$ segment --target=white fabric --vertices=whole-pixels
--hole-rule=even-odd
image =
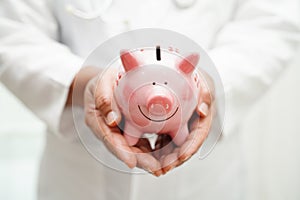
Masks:
[[[34,1],[0,1],[0,11],[0,54],[1,60],[0,76],[1,80],[7,87],[13,93],[40,118],[44,121],[53,132],[58,132],[60,119],[66,100],[69,87],[82,62],[80,57],[72,53],[66,46],[55,41],[58,40],[58,25],[52,15],[50,10],[40,3],[34,3]]]
[[[1,0],[0,5],[0,80],[26,105],[49,126],[49,130],[44,157],[41,165],[39,195],[39,199],[129,199],[243,199],[243,165],[238,134],[228,134],[238,132],[237,125],[247,109],[261,96],[283,70],[290,58],[294,55],[299,39],[299,0],[229,0],[225,2],[218,0],[199,0],[189,8],[181,9],[170,0],[154,0],[148,1],[132,0],[128,1],[114,0],[109,8],[99,18],[87,19],[103,7],[106,1],[53,0],[48,2],[31,0]],[[170,29],[185,34],[207,49],[219,69],[226,91],[227,116],[225,130],[227,137],[219,143],[213,153],[203,161],[198,161],[196,157],[164,177],[156,178],[149,175],[134,175],[123,174],[104,167],[92,159],[77,140],[65,141],[53,135],[75,135],[70,110],[63,111],[69,86],[82,61],[96,46],[113,35],[130,29],[152,27]],[[82,11],[85,15],[77,15],[74,9]]]

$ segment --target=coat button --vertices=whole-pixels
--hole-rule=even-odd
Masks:
[[[197,0],[173,0],[173,1],[178,8],[182,8],[183,9],[188,8],[194,5],[196,1]]]

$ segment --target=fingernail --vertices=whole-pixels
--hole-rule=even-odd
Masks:
[[[116,123],[117,119],[117,115],[116,112],[112,111],[108,113],[106,119],[106,123],[109,125],[114,125],[112,124]]]
[[[168,166],[164,168],[165,173],[169,172],[170,171],[173,169],[174,169],[175,166]]]
[[[146,171],[148,171],[148,173],[154,174],[152,170],[150,168],[146,168]]]
[[[158,177],[162,175],[162,171],[160,170],[155,172],[154,171],[154,175],[157,177]]]
[[[201,103],[198,109],[201,114],[205,116],[207,116],[208,112],[208,105],[205,103]]]
[[[180,160],[182,162],[188,161],[187,160],[191,157],[187,155],[183,156],[182,157]]]
[[[135,166],[131,164],[127,164],[127,166],[131,169],[133,169]]]

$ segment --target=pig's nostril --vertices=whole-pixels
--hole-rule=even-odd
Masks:
[[[166,104],[165,107],[168,111],[169,108],[169,104]]]

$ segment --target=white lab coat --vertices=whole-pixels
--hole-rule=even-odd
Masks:
[[[39,200],[88,199],[118,199],[122,200],[151,199],[243,199],[243,180],[244,176],[242,152],[240,150],[239,136],[237,126],[249,107],[259,98],[280,74],[294,53],[299,39],[299,0],[293,0],[199,0],[190,7],[183,9],[176,6],[172,0],[131,1],[113,0],[112,4],[100,17],[93,19],[86,19],[70,9],[70,5],[89,15],[104,7],[105,0],[58,0],[46,1],[24,0],[1,0],[0,7],[0,80],[12,92],[48,126],[46,147],[41,164],[38,194]],[[103,166],[97,162],[86,152],[77,138],[72,121],[71,111],[64,108],[69,86],[85,58],[96,46],[110,37],[124,31],[148,27],[153,27],[173,30],[190,37],[206,49],[218,68],[225,88],[227,112],[224,137],[209,157],[201,161],[194,158],[165,176],[158,178],[148,175],[133,175],[121,173]]]

